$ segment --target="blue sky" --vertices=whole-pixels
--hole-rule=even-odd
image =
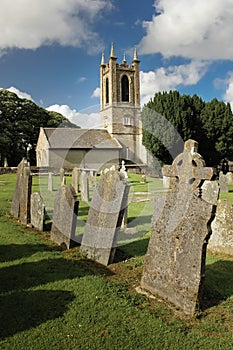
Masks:
[[[103,50],[107,61],[111,45],[114,41],[115,53],[120,63],[125,51],[127,62],[131,64],[133,48],[137,46],[141,67],[141,100],[144,104],[158,91],[176,89],[183,93],[200,95],[206,102],[215,97],[233,104],[233,47],[231,43],[233,35],[233,0],[154,0],[135,1],[131,0],[15,0],[13,5],[7,0],[0,0],[0,11],[1,34],[0,43],[0,87],[16,92],[19,96],[31,98],[38,104],[46,108],[59,111],[75,122],[83,127],[98,127],[99,94],[99,66]]]

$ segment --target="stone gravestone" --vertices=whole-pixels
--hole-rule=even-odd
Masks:
[[[109,171],[101,176],[100,180],[96,184],[92,199],[81,245],[81,251],[85,253],[88,257],[97,261],[106,266],[113,261],[115,252],[117,245],[117,238],[121,225],[125,210],[127,206],[129,190],[130,186],[122,173],[115,171]]]
[[[49,172],[48,175],[48,189],[51,193],[53,190],[53,176],[52,172]]]
[[[210,233],[210,223],[213,218],[214,203],[216,203],[219,191],[217,182],[211,182],[211,188],[204,188],[204,198],[202,198],[202,184],[205,179],[211,179],[213,175],[213,168],[207,168],[202,157],[197,152],[197,142],[189,139],[184,145],[184,151],[176,157],[171,166],[166,166],[162,169],[164,175],[171,177],[172,189],[167,195],[164,201],[162,208],[157,205],[158,211],[154,211],[151,236],[146,256],[141,284],[141,288],[153,294],[157,294],[179,309],[185,314],[192,315],[195,311],[201,297],[201,289],[205,268],[206,247]],[[161,204],[161,198],[159,200]]]
[[[219,175],[219,180],[220,192],[228,192],[228,184],[229,182],[228,177],[225,173],[224,175],[223,172],[220,172]]]
[[[89,180],[88,171],[82,170],[80,174],[80,184],[81,200],[87,202],[89,202]]]
[[[60,170],[60,185],[62,186],[66,184],[65,173],[65,171],[62,167]]]
[[[32,177],[30,171],[30,166],[29,166],[27,161],[23,158],[21,162],[19,163],[17,171],[17,176],[15,190],[11,207],[11,213],[15,218],[19,218],[20,221],[25,225],[29,223],[30,219],[30,201],[32,182]]]
[[[45,213],[45,205],[41,196],[38,192],[35,192],[31,194],[30,216],[31,221],[31,225],[35,228],[40,231],[43,231],[44,227]]]
[[[79,171],[77,167],[74,167],[72,171],[72,185],[76,193],[78,193],[79,179]]]
[[[54,203],[53,220],[51,230],[51,239],[59,245],[64,246],[68,249],[72,248],[74,245],[74,241],[77,221],[78,207],[79,203],[77,199],[76,193],[74,189],[71,185],[62,185],[56,194]]]
[[[211,224],[212,234],[209,241],[208,246],[208,250],[215,253],[226,254],[233,256],[233,206],[228,200],[219,199],[218,201],[216,213],[215,218]]]

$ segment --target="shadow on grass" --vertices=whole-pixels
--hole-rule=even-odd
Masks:
[[[48,251],[48,247],[46,245],[42,244],[8,244],[4,245],[0,245],[0,262],[8,262],[27,257],[29,257],[35,253],[46,251]]]
[[[60,258],[53,259],[48,259],[37,262],[24,263],[12,266],[6,267],[0,269],[0,279],[1,281],[0,292],[6,292],[29,288],[56,281],[67,279],[71,279],[83,277],[87,275],[111,275],[112,273],[110,270],[95,262],[88,264],[88,262],[83,260],[77,261]]]
[[[206,266],[206,276],[203,285],[202,305],[201,306],[202,310],[205,310],[213,306],[217,306],[218,305],[229,297],[233,295],[233,261],[222,260]]]
[[[149,237],[143,239],[139,239],[127,244],[119,246],[117,249],[119,252],[117,261],[121,261],[132,257],[143,256],[146,254],[148,245],[149,243]],[[122,256],[125,259],[120,260],[118,259]]]
[[[17,333],[37,326],[45,321],[57,318],[63,315],[67,309],[68,304],[74,299],[74,295],[71,292],[59,290],[54,291],[44,290],[40,290],[38,291],[25,291],[15,292],[9,295],[6,295],[1,298],[0,309],[1,307],[0,318],[0,338],[5,338],[13,335]]]
[[[152,215],[139,215],[141,216],[133,217],[128,217],[128,227],[134,227],[139,225],[150,224],[151,226],[151,221]]]

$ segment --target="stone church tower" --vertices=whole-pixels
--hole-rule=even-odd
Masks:
[[[142,133],[140,101],[140,87],[139,66],[140,62],[138,59],[136,48],[131,65],[128,65],[124,56],[122,63],[118,64],[115,56],[113,43],[108,63],[105,62],[104,54],[102,54],[102,59],[100,67],[100,109],[101,127],[106,129],[109,133],[119,141],[122,145],[121,158],[135,163],[145,163],[145,149],[142,145]]]

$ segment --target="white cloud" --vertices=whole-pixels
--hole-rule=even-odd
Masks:
[[[65,105],[60,105],[56,104],[45,108],[50,111],[54,111],[60,113],[70,120],[73,123],[81,127],[82,128],[87,129],[92,128],[90,129],[96,128],[100,128],[100,116],[99,112],[96,112],[96,106],[93,106],[92,108],[84,110],[79,112],[74,109],[71,109],[69,106]]]
[[[92,95],[92,97],[100,97],[100,89],[98,86],[94,91]]]
[[[233,72],[229,72],[228,75],[228,77],[226,81],[225,81],[227,85],[227,87],[225,93],[223,97],[225,102],[229,102],[231,104],[231,108],[233,111]]]
[[[81,77],[78,79],[78,83],[82,83],[86,81],[88,79],[85,77]]]
[[[170,66],[166,68],[162,67],[154,71],[144,72],[141,71],[140,75],[141,85],[141,101],[142,105],[148,102],[150,98],[152,98],[156,92],[163,91],[167,91],[176,89],[180,85],[194,85],[203,77],[207,70],[207,64],[199,61],[192,61],[191,63],[177,66]]]
[[[140,53],[156,53],[160,52],[164,57],[177,56],[181,56],[189,58],[202,59],[233,59],[233,47],[231,44],[233,33],[233,27],[232,23],[233,13],[233,0],[194,0],[190,1],[184,0],[155,0],[155,6],[156,12],[151,21],[145,22],[143,24],[146,30],[146,34],[139,44]]]
[[[31,95],[25,92],[23,92],[16,88],[12,86],[12,87],[5,89],[7,90],[14,93],[20,98],[25,99],[23,98],[30,100],[34,102],[34,101]]]
[[[3,53],[5,49],[12,48],[36,49],[43,45],[49,45],[53,43],[57,43],[61,45],[70,45],[80,47],[84,46],[90,51],[94,51],[102,49],[102,43],[98,35],[93,28],[96,21],[101,16],[102,12],[111,8],[111,0],[45,0],[14,0],[13,4],[7,0],[1,0],[0,5],[0,21],[1,25],[0,50]]]

